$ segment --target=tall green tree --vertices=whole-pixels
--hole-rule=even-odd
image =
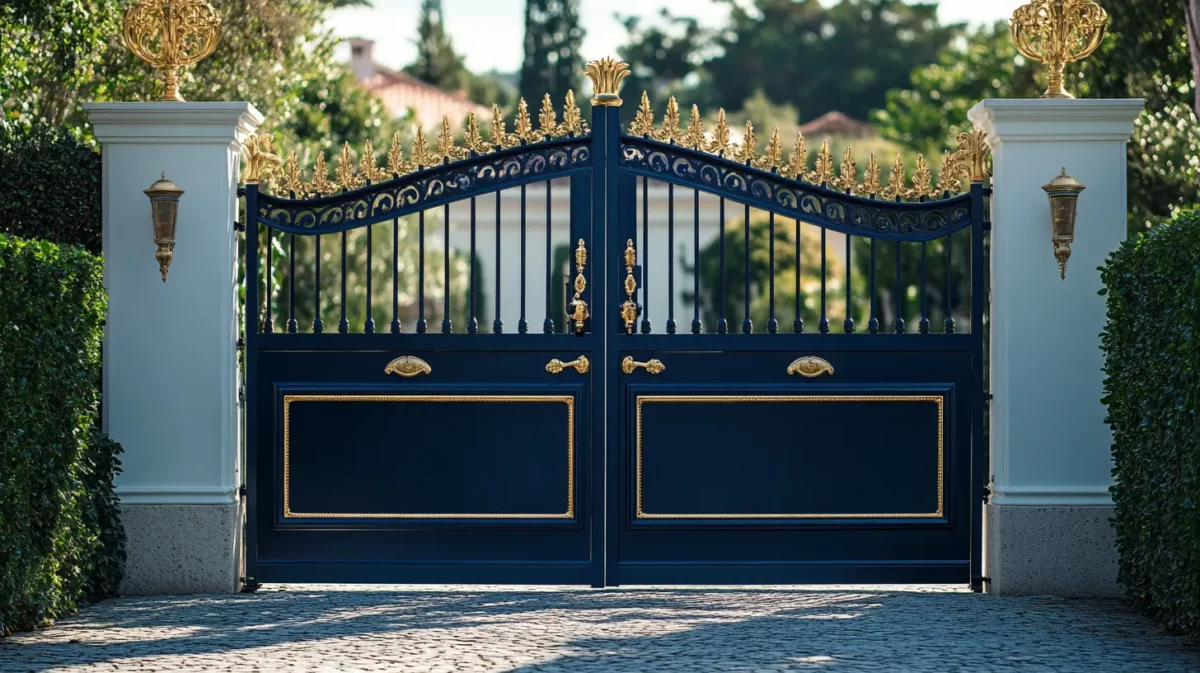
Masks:
[[[732,107],[761,89],[770,101],[793,104],[806,121],[834,109],[863,120],[873,108],[882,107],[887,90],[906,85],[914,67],[935,61],[937,53],[963,30],[961,25],[941,25],[937,20],[935,3],[906,4],[903,0],[843,0],[828,8],[818,0],[755,0],[751,3],[721,0],[730,5],[730,26],[718,33],[714,43],[721,54],[704,62],[703,68],[711,75],[710,105]]]
[[[524,59],[520,73],[519,86],[520,95],[534,105],[548,92],[555,101],[563,100],[568,89],[578,89],[583,62],[580,52],[584,31],[579,22],[579,0],[526,0],[525,16]]]
[[[936,62],[913,69],[908,86],[887,91],[885,108],[874,113],[872,122],[884,137],[931,156],[938,156],[955,134],[969,127],[967,112],[975,103],[986,98],[1037,98],[1045,88],[1044,72],[1018,54],[1010,36],[1007,20],[981,27],[969,34],[965,40],[946,46],[937,54]]]
[[[405,68],[406,72],[437,87],[451,91],[466,89],[468,73],[461,56],[456,53],[449,35],[445,32],[444,16],[441,0],[422,0],[418,22],[417,55],[416,61]]]

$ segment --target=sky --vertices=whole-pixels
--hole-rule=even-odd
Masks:
[[[495,70],[509,72],[518,70],[522,59],[524,0],[443,0],[446,25],[457,51],[465,57],[467,67],[476,72]],[[341,37],[362,37],[376,41],[375,60],[382,65],[399,68],[411,62],[415,56],[414,40],[420,0],[373,0],[374,7],[336,10],[330,20],[334,32]],[[695,17],[706,25],[721,25],[728,12],[728,6],[705,0],[581,0],[581,22],[587,32],[583,47],[584,58],[591,59],[614,54],[627,34],[613,14],[632,15],[656,18],[663,7],[675,14]],[[939,13],[942,22],[982,23],[1008,17],[1027,0],[940,0]]]

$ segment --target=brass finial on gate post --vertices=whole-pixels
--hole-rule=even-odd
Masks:
[[[184,102],[179,90],[180,69],[193,65],[209,55],[216,49],[220,33],[221,14],[205,0],[140,0],[124,15],[121,38],[128,49],[161,73],[164,83],[164,93],[158,100]]]
[[[622,82],[630,73],[628,64],[622,61],[606,57],[588,63],[585,68],[585,74],[591,81],[593,88],[594,95],[591,100],[592,106],[608,106],[619,107],[623,103],[618,94]]]
[[[1022,55],[1046,65],[1049,69],[1049,84],[1042,98],[1075,98],[1063,87],[1065,64],[1086,58],[1097,49],[1104,37],[1108,20],[1107,12],[1093,0],[1033,0],[1014,11],[1010,26],[1011,35],[1015,46]]]

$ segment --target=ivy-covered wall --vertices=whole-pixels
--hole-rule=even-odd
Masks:
[[[1108,323],[1101,342],[1105,355],[1105,401],[1113,436],[1117,544],[1120,554],[1119,580],[1144,611],[1168,627],[1200,638],[1200,341],[1200,212],[1189,211],[1123,244],[1101,269],[1107,295]]]
[[[106,303],[102,282],[102,260],[83,249],[0,234],[0,547],[0,634],[32,628],[74,610],[80,602],[115,595],[123,572],[124,542],[113,484],[120,447],[95,430],[99,402],[100,350]]]

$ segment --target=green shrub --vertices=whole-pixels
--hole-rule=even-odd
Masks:
[[[1200,638],[1200,385],[1200,350],[1196,341],[1200,325],[1200,212],[1182,212],[1171,221],[1123,243],[1101,270],[1107,294],[1108,324],[1101,340],[1105,356],[1105,401],[1113,436],[1117,544],[1120,554],[1119,580],[1144,611],[1171,629]]]
[[[98,153],[78,141],[61,128],[36,124],[28,128],[0,121],[0,179],[0,233],[64,244],[81,245],[94,254],[101,252],[101,159]]]
[[[81,598],[111,596],[121,575],[123,543],[111,485],[119,448],[93,431],[97,413],[102,325],[106,309],[101,260],[79,247],[24,240],[0,234],[0,633],[31,628],[75,609]]]

